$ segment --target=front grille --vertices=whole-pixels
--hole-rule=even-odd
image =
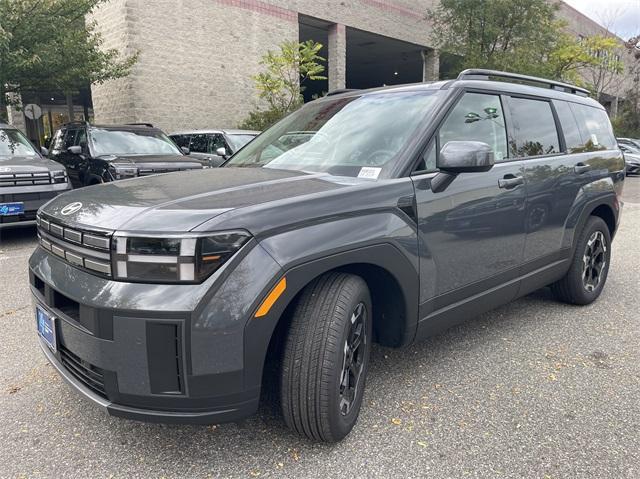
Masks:
[[[0,174],[0,187],[27,186],[50,184],[54,181],[48,171],[46,172],[18,173],[4,173]]]
[[[30,192],[10,194],[0,194],[0,203],[21,202],[27,202],[34,201],[41,202],[52,199],[57,196],[59,192],[55,191],[49,191],[47,192]]]
[[[93,392],[105,398],[107,398],[104,383],[104,371],[100,368],[82,359],[61,345],[59,349],[61,361],[66,370]]]
[[[49,221],[38,215],[37,219],[39,243],[43,248],[74,266],[105,277],[111,277],[111,258],[110,254],[111,234],[100,232],[82,230],[68,227],[54,221]]]

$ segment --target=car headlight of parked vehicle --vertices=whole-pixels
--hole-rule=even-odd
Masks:
[[[50,174],[52,182],[52,183],[57,184],[62,183],[66,183],[68,182],[68,178],[66,170],[58,170],[56,171],[51,171]]]
[[[109,167],[109,172],[114,180],[124,179],[125,178],[130,178],[138,176],[138,168],[127,165],[111,164]]]
[[[242,231],[229,231],[207,236],[144,237],[118,235],[114,236],[114,247],[112,251],[112,261],[115,279],[133,282],[183,283],[201,283],[219,268],[241,248],[250,238],[249,233]]]

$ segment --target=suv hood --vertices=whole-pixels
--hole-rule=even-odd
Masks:
[[[0,174],[25,173],[37,172],[60,171],[65,169],[63,165],[54,161],[42,157],[20,156],[7,157],[0,155]]]
[[[117,181],[71,191],[55,198],[42,208],[44,214],[63,223],[86,228],[128,231],[161,232],[186,232],[223,213],[236,209],[333,190],[366,180],[349,179],[340,184],[336,178],[326,174],[314,174],[265,168],[217,168],[203,170],[178,172],[144,178]],[[62,213],[63,207],[76,202],[83,204],[78,210],[66,215]]]

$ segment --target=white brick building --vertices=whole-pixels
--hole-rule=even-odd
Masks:
[[[283,41],[313,39],[326,45],[323,55],[327,58],[327,82],[313,85],[307,93],[311,94],[346,87],[360,88],[437,79],[439,71],[439,57],[431,46],[431,29],[425,13],[436,4],[436,0],[109,0],[93,14],[108,48],[116,48],[125,54],[139,53],[139,60],[128,78],[92,86],[94,120],[98,123],[129,122],[151,122],[168,131],[189,128],[233,127],[239,123],[256,104],[256,92],[252,77],[261,70],[260,59],[269,50],[275,50]],[[568,21],[571,31],[588,35],[603,31],[602,27],[564,3],[559,14]]]

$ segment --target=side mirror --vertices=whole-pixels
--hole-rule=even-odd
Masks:
[[[190,153],[190,149],[187,147],[182,146],[181,148],[180,148],[183,154],[185,155],[189,155]]]
[[[443,191],[449,186],[459,173],[470,172],[484,172],[490,170],[494,164],[494,154],[490,146],[484,142],[470,141],[451,141],[446,143],[441,150],[437,165],[440,171],[431,181],[431,190],[435,193]]]
[[[442,171],[455,174],[466,172],[484,172],[490,170],[494,164],[494,155],[493,151],[489,145],[483,142],[471,141],[448,141],[441,150],[437,166]]]
[[[49,151],[48,149],[44,147],[40,147],[40,152],[42,156],[47,157],[49,155]]]
[[[222,147],[221,147],[216,150],[216,155],[222,157],[226,157],[227,155],[227,153],[226,148]]]
[[[68,147],[67,151],[72,154],[77,155],[83,154],[82,153],[82,147],[78,145],[76,145]]]

